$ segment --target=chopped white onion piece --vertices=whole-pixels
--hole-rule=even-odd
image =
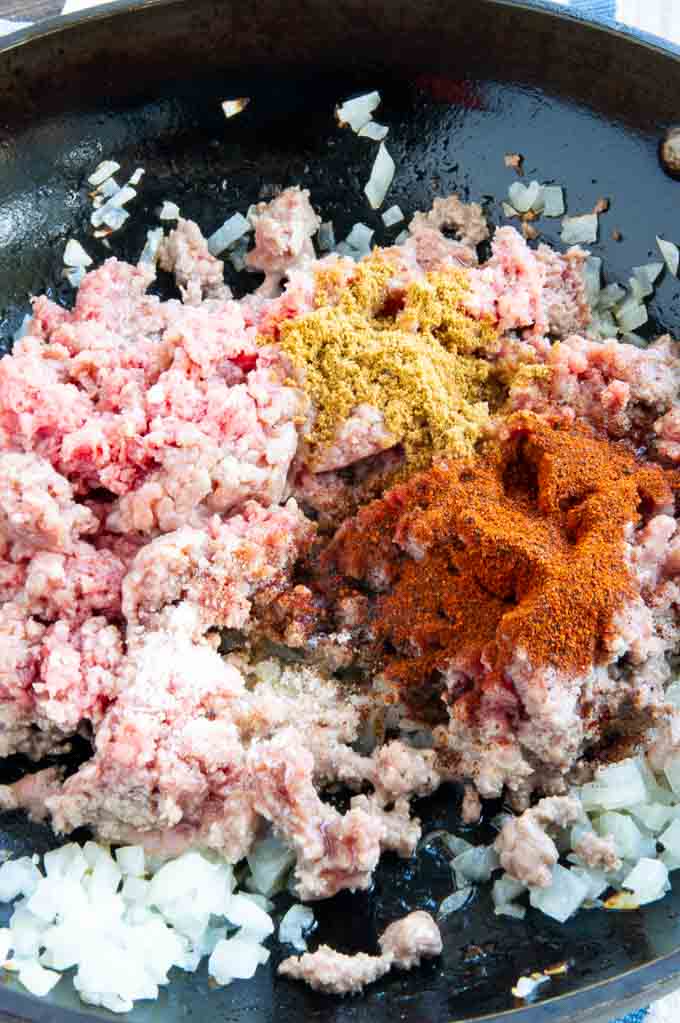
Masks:
[[[77,267],[86,267],[91,265],[93,261],[80,243],[74,239],[69,239],[66,244],[63,257],[63,261],[66,266],[74,268]]]
[[[663,833],[659,837],[659,842],[673,855],[677,858],[680,858],[680,819],[675,819]]]
[[[586,898],[590,901],[595,901],[610,887],[610,883],[605,872],[599,870],[577,866],[574,866],[569,869],[573,875],[583,880],[588,884],[589,888]]]
[[[279,926],[279,941],[292,945],[297,951],[304,952],[307,948],[307,943],[304,937],[304,933],[309,931],[314,927],[315,919],[313,910],[309,907],[299,904],[294,904],[284,915]]]
[[[159,220],[166,221],[177,220],[180,215],[180,210],[177,204],[166,200],[162,205],[159,214]]]
[[[246,257],[249,246],[248,240],[244,237],[234,245],[229,252],[229,259],[234,269],[238,272],[243,271],[246,267]]]
[[[385,139],[389,131],[388,127],[380,124],[370,119],[358,132],[358,136],[368,138],[374,141],[379,142]]]
[[[242,97],[236,99],[223,101],[221,105],[226,118],[230,118],[242,112],[246,108],[250,101],[250,97]]]
[[[561,239],[563,243],[568,245],[593,243],[597,241],[598,229],[598,218],[596,214],[587,214],[583,215],[570,217],[563,217],[562,224]]]
[[[505,874],[493,883],[492,895],[495,915],[505,915],[521,919],[527,914],[524,907],[517,904],[515,900],[528,889],[526,885]]]
[[[93,186],[99,186],[114,174],[120,169],[120,164],[114,161],[107,160],[100,163],[92,174],[88,178],[88,183]]]
[[[261,940],[271,934],[275,928],[270,916],[244,894],[237,894],[232,897],[226,909],[226,916],[233,925],[244,928],[250,933],[257,936],[257,940]]]
[[[72,287],[76,289],[80,286],[86,274],[85,268],[81,267],[75,268],[67,268],[64,273],[65,278]]]
[[[133,173],[130,178],[128,182],[128,186],[135,186],[139,184],[141,180],[145,173],[145,168],[137,168]]]
[[[500,863],[499,857],[493,845],[487,847],[481,846],[466,850],[456,856],[451,865],[457,876],[459,875],[466,880],[476,883],[487,881],[491,878],[493,871],[499,867]]]
[[[246,234],[253,230],[249,220],[238,211],[227,219],[222,226],[207,239],[209,252],[214,256],[218,256]]]
[[[209,972],[219,984],[229,984],[234,978],[248,979],[253,976],[257,968],[262,962],[262,953],[268,951],[253,941],[244,940],[237,936],[230,939],[219,941],[211,954],[208,965]]]
[[[559,217],[563,215],[565,211],[564,192],[562,186],[547,185],[543,185],[542,191],[544,204],[543,213],[544,217]]]
[[[593,307],[598,304],[597,302],[601,288],[601,276],[602,260],[600,257],[588,256],[585,262],[584,271],[584,277],[589,304]]]
[[[344,240],[336,244],[335,251],[337,254],[357,261],[361,258],[362,254],[349,245]]]
[[[379,106],[381,99],[379,92],[375,91],[346,101],[336,108],[336,116],[341,126],[349,126],[353,131],[358,133],[369,121],[374,110]]]
[[[112,216],[115,221],[116,211],[126,212],[121,208],[138,194],[136,190],[130,186],[123,186],[100,207],[93,212],[90,218],[90,221],[93,227],[98,227],[105,223],[109,226],[113,226],[110,222]]]
[[[123,846],[116,850],[115,857],[123,876],[129,876],[140,878],[145,874],[145,851],[143,846]]]
[[[645,305],[641,302],[631,296],[616,308],[614,315],[622,331],[627,333],[635,330],[646,323],[648,319],[648,313]]]
[[[330,252],[335,248],[336,242],[333,223],[332,221],[320,223],[317,236],[319,248],[322,252]]]
[[[286,879],[296,859],[294,852],[277,837],[273,836],[258,841],[246,858],[251,872],[252,880],[252,885],[257,892],[269,896],[280,890],[285,886]]]
[[[667,268],[674,277],[678,275],[678,269],[680,262],[680,251],[677,245],[671,242],[656,236],[657,245],[662,255]]]
[[[39,997],[44,997],[58,982],[61,978],[60,974],[51,970],[46,969],[35,960],[28,960],[20,965],[19,972],[19,981],[33,994]]]
[[[364,189],[366,195],[372,208],[377,209],[381,206],[392,183],[395,171],[395,163],[383,143],[381,143],[368,181]]]
[[[599,769],[594,781],[581,787],[579,792],[584,808],[590,810],[595,808],[610,809],[618,809],[646,801],[647,794],[644,780],[637,760],[631,758]]]
[[[352,228],[345,241],[349,247],[362,255],[370,253],[371,241],[375,232],[363,223],[356,223]]]
[[[509,186],[508,193],[509,202],[516,211],[520,213],[526,213],[533,208],[535,204],[539,205],[542,210],[543,206],[541,185],[536,181],[532,181],[527,187],[520,182],[514,182]]]
[[[404,215],[399,205],[395,204],[382,213],[382,218],[383,222],[386,227],[391,227],[404,220]]]
[[[530,888],[530,901],[532,906],[562,923],[575,913],[587,897],[590,886],[588,882],[557,863],[553,868],[551,885],[546,888]]]
[[[32,319],[32,314],[28,313],[24,315],[24,316],[19,326],[13,335],[14,342],[18,341],[28,333],[28,329]]]
[[[518,216],[517,210],[510,204],[504,201],[502,203],[502,208],[505,218],[513,218]]]
[[[640,821],[645,828],[654,834],[660,833],[672,818],[672,811],[668,806],[658,803],[642,803],[630,806],[630,812],[634,817]]]
[[[139,263],[147,265],[155,265],[157,261],[159,249],[164,237],[164,231],[162,227],[151,229],[147,232],[147,239],[140,256]]]
[[[102,219],[104,224],[113,231],[120,229],[129,218],[130,215],[124,208],[115,207],[106,211],[106,212]]]
[[[437,919],[439,920],[459,910],[468,903],[474,891],[474,887],[470,885],[460,888],[445,898],[440,904],[437,914]]]
[[[643,857],[623,881],[623,887],[631,891],[640,906],[655,901],[663,896],[669,888],[668,871],[664,864],[658,860]]]
[[[611,283],[602,289],[599,295],[598,306],[599,309],[611,309],[624,298],[626,293],[625,289],[619,283]]]
[[[404,244],[408,240],[410,236],[410,232],[406,229],[405,229],[397,235],[394,241],[394,245],[400,245]]]
[[[526,1000],[532,997],[538,987],[539,987],[552,979],[546,974],[536,974],[529,977],[520,977],[515,985],[511,990],[514,997],[522,1000]]]

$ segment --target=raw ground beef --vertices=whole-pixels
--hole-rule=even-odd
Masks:
[[[338,995],[359,993],[366,985],[375,981],[395,967],[407,971],[420,964],[421,959],[440,956],[442,949],[442,939],[437,925],[430,915],[423,911],[415,911],[388,926],[378,940],[381,951],[379,956],[358,953],[350,956],[336,951],[326,945],[322,945],[314,952],[286,959],[279,966],[279,974],[296,979],[302,979],[314,989]]]
[[[536,788],[554,796],[504,828],[497,844],[509,874],[543,884],[557,851],[545,828],[573,816],[565,778],[584,750],[604,740],[604,718],[622,713],[639,738],[649,729],[657,759],[680,747],[680,718],[665,718],[664,690],[678,637],[680,542],[672,507],[646,507],[624,536],[634,592],[607,634],[604,661],[579,675],[557,675],[516,650],[503,685],[487,678],[482,647],[440,671],[436,695],[441,725],[432,731],[381,677],[371,694],[328,677],[337,667],[371,667],[374,613],[402,572],[419,564],[427,546],[404,507],[364,564],[346,540],[373,512],[364,508],[405,472],[404,454],[374,407],[358,405],[313,466],[304,437],[316,411],[278,343],[281,324],[317,308],[317,268],[336,283],[323,301],[336,302],[355,269],[354,261],[332,255],[316,261],[312,238],[320,222],[305,191],[293,187],[252,211],[255,244],[247,264],[266,275],[260,289],[234,301],[197,225],[182,219],[160,246],[160,267],[173,273],[183,301],[148,295],[154,273],[110,259],[84,277],[71,312],[37,297],[27,332],[0,366],[0,756],[20,751],[36,758],[62,749],[76,733],[92,735],[93,756],[67,779],[49,769],[0,790],[0,805],[49,814],[61,832],[85,825],[106,841],[143,844],[161,858],[198,846],[238,861],[269,828],[295,850],[297,894],[308,900],[368,887],[383,849],[411,856],[421,833],[409,803],[452,776],[466,781],[465,818],[479,817],[479,795],[500,795],[504,787],[521,808]],[[667,464],[680,461],[679,355],[669,338],[644,349],[580,338],[589,321],[581,251],[532,250],[512,227],[495,231],[491,258],[480,266],[476,246],[489,235],[480,207],[448,196],[413,218],[407,241],[384,252],[390,278],[382,296],[398,304],[405,287],[431,271],[465,273],[467,315],[490,320],[498,333],[498,363],[529,368],[491,412],[488,432],[500,438],[507,413],[527,409],[562,427],[579,418]],[[425,913],[414,913],[386,929],[379,956],[346,957],[327,948],[282,964],[281,972],[338,993],[356,991],[395,965],[407,969],[442,949],[437,927]],[[263,637],[297,647],[310,663],[287,667],[254,656]],[[577,850],[584,863],[611,864],[613,849],[586,835]],[[344,814],[320,798],[325,785],[340,783],[353,793]],[[382,737],[408,709],[414,728],[372,749],[372,722]],[[254,643],[247,653],[220,655],[221,629]]]

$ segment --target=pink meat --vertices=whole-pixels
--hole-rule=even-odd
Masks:
[[[29,334],[17,344],[13,355],[0,360],[0,450],[33,452],[47,459],[81,493],[100,486],[119,496],[109,515],[109,529],[117,532],[171,530],[189,521],[196,509],[204,505],[211,511],[225,512],[249,497],[276,504],[284,494],[288,469],[297,448],[297,416],[307,408],[301,392],[285,383],[289,371],[278,352],[256,348],[253,327],[248,327],[236,302],[208,302],[194,308],[145,296],[149,275],[111,259],[84,279],[74,312],[58,319],[52,333],[44,339]],[[134,345],[129,343],[131,326],[137,330]]]
[[[548,888],[552,880],[552,867],[557,863],[559,855],[554,842],[546,832],[549,827],[563,828],[579,819],[583,811],[579,801],[571,797],[550,797],[542,799],[534,808],[526,810],[520,817],[507,819],[494,844],[500,858],[501,865],[510,876],[529,885]]]
[[[162,242],[158,254],[158,261],[161,268],[168,272],[173,273],[184,302],[189,305],[199,305],[203,299],[228,299],[232,294],[223,281],[223,262],[215,257],[209,252],[207,242],[197,225],[192,221],[179,218],[177,226]]]
[[[316,990],[338,995],[360,993],[366,985],[386,974],[394,966],[406,970],[419,966],[422,958],[439,956],[442,951],[442,939],[437,925],[430,915],[423,911],[415,911],[388,926],[378,940],[382,952],[378,957],[360,953],[350,956],[336,951],[326,945],[322,945],[313,953],[306,953],[299,957],[290,957],[281,963],[278,970],[279,974],[304,981]]]
[[[258,826],[246,783],[244,750],[231,716],[235,705],[247,697],[242,677],[209,646],[192,642],[192,624],[186,625],[183,613],[173,627],[147,633],[123,664],[121,691],[96,731],[94,757],[65,782],[62,792],[48,802],[55,826],[64,832],[87,823],[103,838],[113,840],[134,834],[157,836],[158,828],[172,830],[180,826],[190,831],[194,845],[216,848],[233,861],[242,857],[251,845]]]
[[[115,617],[121,613],[121,589],[126,570],[125,564],[112,553],[106,550],[97,550],[91,545],[82,541],[68,554],[45,552],[39,552],[32,557],[26,566],[23,597],[29,611],[43,620],[54,621],[60,618],[80,621],[93,614],[102,614]]]
[[[81,534],[94,532],[98,526],[97,518],[86,506],[74,503],[72,487],[67,480],[53,469],[48,461],[31,454],[5,452],[0,454],[0,531],[6,538],[42,549],[61,551],[71,550]]]
[[[399,438],[389,433],[385,425],[383,414],[378,410],[367,404],[360,404],[354,411],[338,428],[332,442],[315,457],[313,467],[315,472],[336,471],[363,459],[380,453],[395,446]]]
[[[245,259],[251,268],[261,270],[268,277],[279,277],[315,258],[314,250],[311,239],[321,223],[309,201],[309,191],[295,187],[287,189],[269,203],[259,203],[254,210],[255,228],[255,247]]]
[[[514,228],[502,227],[497,230],[492,241],[492,258],[482,266],[469,271],[470,292],[464,303],[474,317],[490,317],[497,325],[499,332],[520,331],[542,354],[547,352],[546,334],[552,333],[557,336],[586,324],[590,318],[582,272],[585,255],[578,249],[572,249],[565,255],[555,253],[543,246],[536,252],[530,249],[526,242]]]
[[[410,226],[411,233],[418,234],[423,227],[428,227],[440,232],[444,229],[451,229],[455,231],[463,245],[473,247],[489,238],[489,228],[482,207],[477,203],[463,203],[456,194],[446,197],[439,197],[434,199],[431,209],[427,214],[417,211],[412,220]]]
[[[313,537],[313,527],[298,509],[293,500],[286,505],[265,509],[254,502],[246,503],[242,513],[222,522],[215,515],[204,529],[184,528],[157,538],[142,548],[135,558],[123,584],[123,611],[130,625],[153,625],[157,615],[165,606],[182,599],[192,602],[197,608],[205,629],[213,625],[241,629],[247,626],[253,602],[266,593],[272,594],[286,583],[296,559]]]
[[[379,817],[359,808],[351,809],[343,815],[320,799],[313,783],[314,757],[303,745],[303,738],[292,729],[283,729],[271,740],[254,744],[249,757],[249,763],[255,808],[295,850],[297,855],[296,873],[298,894],[301,899],[316,899],[327,898],[343,889],[357,890],[367,888],[379,859],[386,828]]]
[[[550,376],[519,387],[511,392],[511,401],[514,407],[559,414],[569,422],[581,417],[616,439],[631,435],[648,447],[673,461],[678,453],[673,446],[675,408],[680,390],[680,358],[675,344],[665,336],[644,349],[616,341],[594,342],[574,335],[547,352],[546,363],[551,371]]]

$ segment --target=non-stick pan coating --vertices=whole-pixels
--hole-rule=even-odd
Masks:
[[[0,330],[6,347],[33,294],[45,291],[67,305],[73,294],[60,278],[64,242],[73,234],[100,260],[111,253],[136,260],[161,200],[172,199],[209,233],[231,213],[296,182],[310,189],[316,207],[342,237],[358,219],[375,228],[378,241],[389,243],[401,227],[387,231],[362,194],[376,146],[337,127],[332,113],[336,101],[364,88],[379,88],[384,99],[377,116],[390,127],[388,143],[398,169],[387,203],[398,202],[407,215],[428,206],[433,196],[453,191],[486,203],[491,221],[502,222],[500,203],[514,177],[502,159],[507,151],[524,153],[526,177],[566,184],[569,212],[588,212],[601,196],[612,200],[593,253],[604,257],[608,280],[626,280],[631,267],[655,258],[655,232],[680,240],[680,186],[661,173],[656,152],[659,134],[673,117],[675,97],[680,95],[680,68],[672,57],[580,24],[521,9],[483,2],[456,5],[302,4],[259,3],[256,10],[193,0],[104,16],[0,56]],[[516,1010],[512,1020],[609,1020],[619,1006],[644,1002],[680,980],[680,955],[657,963],[680,945],[680,891],[634,914],[581,913],[563,927],[532,911],[524,922],[494,917],[488,890],[482,890],[466,908],[443,921],[444,956],[409,975],[396,973],[370,988],[362,999],[343,1000],[314,995],[299,984],[275,980],[278,950],[254,980],[211,991],[205,974],[179,974],[157,1004],[135,1009],[132,1020],[214,1020],[261,1023],[278,1020],[362,1023],[474,1020],[517,1008],[509,990],[521,974],[566,960],[570,971],[544,990],[544,999],[576,992],[575,996]],[[371,893],[345,894],[318,906],[318,938],[346,951],[371,950],[384,925],[412,907],[434,908],[451,889],[448,866],[426,850],[411,862],[385,855]],[[86,176],[102,157],[115,157],[129,173],[139,165],[147,171],[132,219],[107,250],[89,238]],[[43,1002],[18,993],[11,980],[0,994],[0,1010],[52,1021],[110,1015],[82,1007],[65,982]],[[19,852],[42,850],[53,842],[49,829],[28,825],[19,813],[0,817],[0,843]],[[680,337],[680,283],[665,278],[651,306],[650,334],[668,330]],[[425,833],[439,826],[458,830],[459,792],[453,787],[420,804]],[[225,121],[218,101],[240,95],[252,97],[241,116]],[[542,221],[542,238],[558,243],[559,221]],[[14,780],[25,766],[13,757],[0,780]],[[250,275],[232,276],[237,292],[253,286]],[[488,841],[493,833],[482,826],[474,837]],[[613,977],[609,985],[583,990]]]

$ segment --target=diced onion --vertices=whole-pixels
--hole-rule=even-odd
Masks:
[[[236,99],[223,101],[221,105],[225,116],[228,119],[242,112],[247,107],[250,102],[250,97],[242,97]]]
[[[562,186],[543,185],[542,191],[544,204],[543,213],[544,217],[559,217],[563,215],[565,211],[564,192]]]
[[[88,178],[88,183],[93,186],[99,186],[105,181],[117,172],[120,168],[120,164],[114,161],[107,160],[100,163],[92,174]]]
[[[294,904],[284,915],[279,926],[279,940],[292,945],[297,951],[304,952],[307,948],[307,943],[304,937],[305,933],[310,931],[315,925],[314,911],[309,907],[299,904]]]
[[[86,274],[84,267],[77,267],[75,268],[66,268],[64,275],[69,284],[74,288],[78,288],[82,282]]]
[[[336,108],[336,116],[341,126],[349,126],[353,131],[358,133],[371,119],[372,112],[379,106],[381,99],[379,92],[375,91],[346,101]]]
[[[635,330],[646,323],[648,319],[648,313],[646,307],[643,303],[631,296],[619,306],[616,309],[614,314],[619,325],[622,331],[626,332],[630,332]]]
[[[658,860],[643,857],[623,881],[623,887],[631,891],[639,905],[644,905],[662,898],[669,886],[668,871],[664,864]]]
[[[336,241],[333,223],[332,221],[322,222],[319,228],[317,236],[319,247],[322,252],[332,252],[336,245]]]
[[[388,127],[380,124],[370,119],[358,132],[358,136],[368,138],[374,141],[379,142],[385,139],[389,131]]]
[[[680,251],[677,245],[671,242],[656,236],[657,245],[662,255],[667,268],[674,277],[678,275],[678,269],[680,262]]]
[[[381,206],[392,183],[395,171],[395,163],[383,143],[381,143],[368,181],[364,190],[372,208],[377,209]]]
[[[557,864],[553,867],[552,884],[546,888],[530,888],[530,901],[532,906],[539,909],[545,914],[558,921],[563,923],[576,912],[588,895],[590,887],[589,883],[569,870]]]
[[[165,200],[162,205],[159,214],[159,219],[163,221],[177,220],[180,215],[180,210],[176,203]]]
[[[538,988],[542,985],[551,980],[550,976],[543,974],[535,974],[530,977],[520,977],[515,985],[511,990],[514,997],[518,999],[525,1000],[531,998]]]
[[[272,836],[263,839],[256,843],[247,858],[252,878],[252,885],[256,891],[268,896],[278,891],[285,886],[286,879],[295,861],[295,853],[277,837]]]
[[[502,207],[503,213],[506,218],[513,218],[518,216],[517,210],[510,204],[504,201],[502,203]]]
[[[497,853],[493,845],[486,847],[474,847],[462,852],[454,858],[451,865],[457,876],[460,875],[463,879],[476,883],[484,882],[489,880],[494,870],[498,868],[500,861]]]
[[[573,217],[563,217],[562,224],[561,239],[563,243],[568,245],[593,243],[597,241],[598,229],[598,218],[596,214],[587,214]]]
[[[253,230],[249,220],[238,211],[227,219],[222,226],[207,239],[208,249],[213,256],[218,256],[246,234]]]
[[[352,228],[345,241],[347,245],[361,255],[365,255],[370,252],[371,242],[375,232],[363,223],[356,223]]]
[[[391,227],[403,221],[404,219],[404,215],[400,207],[396,203],[382,213],[382,220],[386,227]]]
[[[78,241],[74,239],[69,239],[66,244],[63,256],[63,261],[66,266],[74,268],[79,267],[86,267],[91,265],[93,260]]]
[[[532,181],[527,187],[520,182],[514,182],[509,186],[508,193],[509,202],[516,211],[520,213],[527,213],[537,205],[540,211],[543,207],[543,202],[541,185],[536,181]]]
[[[145,173],[145,168],[137,168],[133,173],[130,178],[128,182],[128,186],[134,186],[138,185],[141,181]]]
[[[647,796],[645,784],[638,762],[632,758],[598,769],[594,781],[581,787],[579,793],[585,809],[590,810],[596,808],[615,810],[645,801]]]
[[[586,260],[584,270],[584,276],[586,287],[586,291],[589,303],[593,307],[598,304],[598,300],[601,288],[601,277],[602,259],[599,257],[589,256]]]
[[[402,245],[408,240],[410,236],[410,232],[406,229],[405,229],[397,235],[394,241],[394,245]]]
[[[613,837],[618,855],[623,859],[636,860],[642,853],[642,835],[632,818],[622,813],[612,812],[607,812],[595,821],[596,830],[602,837]]]
[[[461,909],[468,903],[474,892],[473,886],[469,885],[460,888],[442,901],[437,912],[437,919],[442,919]]]
[[[162,227],[151,229],[147,232],[147,239],[139,259],[140,264],[154,265],[157,261],[159,249],[164,236],[164,231]]]
[[[602,289],[599,294],[598,309],[611,309],[624,298],[626,293],[624,288],[619,283],[611,283]]]

